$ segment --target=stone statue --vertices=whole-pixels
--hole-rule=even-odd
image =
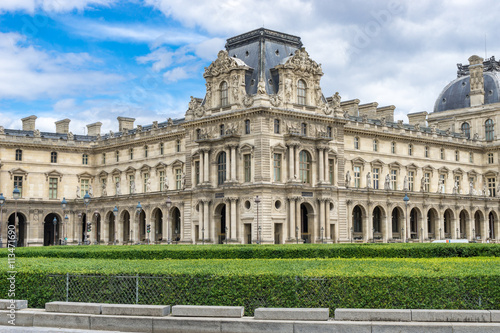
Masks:
[[[425,178],[423,175],[420,182],[420,192],[424,192],[425,190]]]
[[[371,174],[369,171],[366,176],[366,186],[367,188],[371,188]]]
[[[445,193],[445,188],[444,179],[439,179],[438,182],[438,193]]]
[[[472,181],[470,181],[469,188],[469,195],[473,195],[474,193],[474,185]]]
[[[109,134],[109,138],[114,138],[114,134],[113,131],[110,130]]]
[[[488,195],[488,190],[486,184],[484,184],[483,189],[483,193],[485,196]]]
[[[5,131],[3,126],[0,126],[0,135],[6,134],[5,133]]]
[[[206,98],[205,96],[206,102],[206,106],[209,107],[211,106],[212,88],[211,85],[212,84],[207,82],[206,85]]]
[[[146,192],[149,192],[147,193],[151,192],[151,181],[149,177],[146,182]]]
[[[497,186],[496,192],[496,196],[499,197],[500,197],[500,181]]]
[[[257,95],[262,95],[266,94],[265,83],[262,77],[259,81],[257,88]]]
[[[135,181],[132,180],[130,183],[130,194],[134,194],[136,192]]]
[[[389,190],[390,188],[390,176],[388,173],[385,178],[385,180],[384,189]]]
[[[173,121],[172,118],[169,117],[167,120],[167,124],[168,126],[172,126],[173,125]]]
[[[121,190],[120,183],[118,180],[116,183],[116,195],[121,195]]]
[[[404,191],[408,191],[408,179],[406,175],[405,175],[404,179],[403,188]]]
[[[40,137],[41,135],[40,130],[36,129],[33,131],[35,137]]]
[[[76,191],[76,198],[79,199],[81,198],[81,191],[79,186],[77,186]]]
[[[71,141],[74,140],[74,136],[72,132],[68,132],[67,139]]]
[[[93,197],[93,189],[92,185],[89,185],[89,188],[88,193],[90,197]]]
[[[185,173],[183,173],[181,179],[182,185],[182,189],[183,191],[186,187],[186,177]]]
[[[101,195],[103,196],[107,196],[107,184],[105,179],[102,180],[101,189]]]
[[[166,191],[167,191],[169,187],[168,183],[168,179],[166,175],[165,175],[164,179],[163,190]]]
[[[292,80],[288,78],[287,77],[284,81],[285,85],[285,100],[286,102],[290,102],[292,94]]]
[[[335,110],[340,109],[341,101],[341,97],[337,91],[332,97],[332,106],[334,109]]]
[[[459,186],[458,181],[455,181],[453,189],[453,194],[458,194],[459,192]]]
[[[475,141],[479,140],[479,134],[477,133],[476,132],[473,136],[473,140]]]
[[[346,188],[349,188],[350,186],[351,178],[350,173],[348,170],[346,174],[346,180],[345,178],[346,185],[345,183]]]

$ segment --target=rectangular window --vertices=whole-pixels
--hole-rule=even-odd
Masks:
[[[396,146],[395,142],[391,142],[391,153],[394,154],[396,153]]]
[[[49,199],[57,199],[58,182],[58,178],[49,178]]]
[[[250,120],[245,120],[245,134],[250,134]]]
[[[244,181],[246,182],[250,182],[251,180],[251,155],[249,154],[245,154],[244,157]]]
[[[356,137],[354,139],[354,149],[359,149],[359,139],[360,138]]]
[[[373,140],[373,151],[376,152],[378,151],[378,142],[377,140]]]
[[[129,175],[129,193],[131,194],[135,193],[135,176],[133,175]]]
[[[333,185],[334,183],[334,159],[329,159],[328,164],[329,169],[328,170],[329,179],[329,183]]]
[[[391,189],[393,190],[397,190],[397,170],[391,170]]]
[[[144,149],[144,157],[147,158],[148,156],[148,146],[145,146]]]
[[[443,148],[441,148],[440,151],[440,157],[443,161],[445,158],[445,152]]]
[[[179,169],[175,169],[175,173],[176,189],[179,190],[181,189],[182,183],[182,176],[181,169],[177,168]]]
[[[103,165],[106,164],[106,153],[103,153],[102,156],[102,163]]]
[[[87,154],[83,154],[82,157],[82,164],[84,165],[88,165],[88,156]]]
[[[159,174],[160,187],[160,191],[164,191],[165,189],[164,183],[165,181],[165,171],[160,171]]]
[[[144,173],[143,176],[143,193],[147,193],[148,191],[148,187],[147,189],[148,185],[147,187],[149,177],[149,173]]]
[[[177,140],[176,143],[176,152],[180,152],[181,150],[181,140]]]
[[[446,179],[445,174],[440,174],[439,176],[439,180],[440,188],[438,189],[439,193],[445,193],[446,189]]]
[[[354,187],[356,188],[360,188],[360,168],[359,166],[355,166],[354,169]]]
[[[119,155],[120,155],[118,150],[117,152],[116,150],[116,162],[119,162]]]
[[[20,192],[20,197],[23,197],[23,190],[22,192],[23,184],[23,176],[14,176],[14,189],[16,185]]]
[[[130,156],[130,160],[134,159],[133,158],[133,149],[132,147],[129,151]]]
[[[495,187],[496,182],[494,177],[489,177],[491,178],[487,178],[488,188],[488,195],[491,197],[495,197],[496,195],[496,185]]]
[[[373,183],[373,189],[379,189],[379,181],[380,169],[378,168],[374,168],[372,169]]]
[[[459,151],[457,151],[459,150],[455,151],[455,161],[457,161],[458,163],[459,159]]]
[[[15,160],[18,161],[22,161],[22,151],[23,150],[17,149],[15,153]]]
[[[414,171],[409,171],[408,174],[408,190],[410,191],[414,191]]]
[[[164,143],[160,143],[160,155],[164,155]]]
[[[469,162],[472,163],[473,163],[474,159],[473,156],[474,156],[472,152],[470,152],[469,155]]]
[[[493,153],[488,153],[488,164],[493,164],[494,162],[494,157]]]
[[[275,119],[274,122],[274,132],[275,134],[279,134],[280,132],[280,121],[279,119]]]
[[[461,186],[460,182],[460,178],[462,177],[459,176],[455,176],[455,181],[454,185],[456,189],[457,193],[460,193]]]
[[[196,161],[195,164],[195,185],[199,184],[200,182],[200,161]]]
[[[89,190],[90,180],[88,179],[81,179],[80,186],[81,184],[80,190],[81,188],[81,196],[82,198],[87,194]]]
[[[273,156],[273,161],[274,177],[274,181],[277,182],[281,182],[281,163],[282,155],[280,154],[275,153]]]
[[[426,146],[425,149],[425,153],[424,154],[427,159],[429,156],[429,147]]]
[[[425,173],[424,176],[424,190],[425,192],[429,192],[430,190],[430,173]]]

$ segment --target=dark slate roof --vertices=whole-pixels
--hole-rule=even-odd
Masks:
[[[248,94],[256,94],[259,80],[263,77],[266,85],[266,91],[269,95],[277,93],[279,85],[279,78],[277,73],[272,73],[271,69],[280,64],[284,58],[286,58],[293,54],[303,46],[300,37],[282,33],[263,28],[261,28],[227,39],[226,47],[229,56],[243,60],[246,65],[253,69],[248,72],[245,78],[246,86],[246,90]]]

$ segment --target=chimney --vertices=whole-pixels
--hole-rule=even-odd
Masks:
[[[35,129],[35,122],[38,116],[32,115],[28,117],[26,117],[21,119],[22,123],[22,130],[25,131],[34,131]]]
[[[376,110],[377,119],[382,119],[380,118],[385,117],[386,121],[390,122],[394,122],[394,111],[396,107],[394,105],[390,105],[388,106],[378,107]]]
[[[101,128],[102,124],[101,122],[97,122],[87,125],[86,125],[88,130],[87,131],[89,136],[96,136],[100,134],[101,132]]]
[[[484,88],[483,65],[483,61],[484,59],[476,55],[474,55],[469,58],[470,86],[470,106],[476,106],[484,104]]]
[[[119,124],[119,132],[123,132],[125,130],[132,130],[134,127],[135,118],[121,117],[117,117]]]
[[[363,104],[358,106],[359,116],[363,116],[366,115],[369,119],[373,119],[376,118],[376,112],[378,105],[378,103],[377,102],[373,102],[371,103]]]
[[[427,126],[426,124],[426,120],[428,113],[425,111],[421,111],[423,112],[410,113],[406,116],[408,116],[409,123],[410,125],[414,125],[418,124],[421,126]]]
[[[342,110],[347,111],[348,114],[352,116],[358,116],[359,114],[359,106],[360,100],[358,99],[352,99],[354,100],[343,101],[341,102],[341,106]]]
[[[55,122],[56,126],[56,133],[63,133],[67,134],[69,131],[69,127],[70,119],[65,119]]]

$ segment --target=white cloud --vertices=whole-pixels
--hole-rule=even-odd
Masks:
[[[173,82],[175,82],[184,79],[189,78],[190,76],[186,67],[177,67],[164,73],[164,77],[166,81]]]
[[[22,35],[15,33],[0,33],[0,81],[0,98],[22,98],[30,100],[48,96],[55,97],[67,94],[83,94],[90,91],[94,94],[101,89],[105,91],[110,85],[115,84],[123,80],[122,76],[88,69],[87,65],[100,62],[86,53],[61,53],[42,50],[30,45],[26,45],[26,41]]]
[[[74,10],[83,11],[83,10],[100,6],[109,6],[115,3],[117,0],[70,0],[72,1],[64,0],[2,0],[0,3],[0,13],[3,12],[24,11],[34,15],[36,10],[42,10],[48,13],[56,13],[69,12]]]

